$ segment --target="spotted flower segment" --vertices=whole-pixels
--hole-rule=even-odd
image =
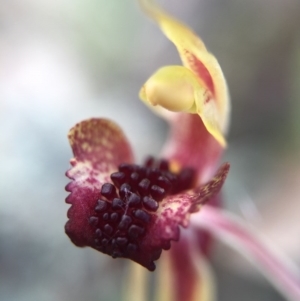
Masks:
[[[69,137],[73,150],[75,158],[71,160],[72,168],[67,172],[67,176],[73,180],[66,189],[71,192],[66,201],[72,205],[68,212],[69,221],[66,225],[66,232],[74,243],[79,246],[89,246],[114,258],[119,257],[129,258],[141,264],[151,271],[155,269],[154,261],[159,258],[163,249],[168,250],[171,246],[170,241],[179,239],[179,225],[187,227],[190,214],[199,210],[201,206],[217,193],[218,193],[226,177],[229,168],[228,164],[223,165],[213,179],[204,185],[196,186],[195,170],[190,167],[183,167],[176,172],[172,172],[172,166],[167,160],[155,160],[151,157],[141,166],[130,163],[131,151],[124,134],[113,122],[102,119],[91,119],[77,124],[70,132]],[[119,153],[121,149],[125,154]]]

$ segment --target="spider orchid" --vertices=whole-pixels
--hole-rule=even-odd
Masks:
[[[96,118],[83,121],[74,126],[69,133],[69,139],[74,155],[71,161],[71,169],[65,174],[72,180],[65,189],[70,192],[66,200],[71,206],[68,211],[68,221],[65,227],[65,231],[75,245],[80,247],[89,246],[114,258],[128,258],[135,262],[126,286],[125,299],[142,301],[147,300],[145,276],[150,272],[155,270],[155,261],[159,259],[164,249],[159,269],[160,279],[155,300],[188,300],[214,300],[214,286],[207,261],[212,234],[228,242],[245,250],[252,260],[260,265],[269,278],[290,300],[300,300],[300,291],[297,278],[288,266],[245,227],[221,211],[219,193],[229,170],[229,164],[225,163],[217,169],[218,162],[226,143],[225,137],[228,125],[230,107],[226,83],[220,67],[214,56],[208,52],[204,44],[190,29],[161,10],[153,2],[139,1],[143,9],[159,26],[163,32],[176,46],[184,66],[169,66],[159,69],[141,88],[140,97],[146,104],[169,122],[171,131],[161,155],[161,159],[148,158],[142,166],[134,163],[132,150],[121,128],[111,120]]]

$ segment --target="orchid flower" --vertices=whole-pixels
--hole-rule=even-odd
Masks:
[[[135,262],[126,287],[125,299],[142,301],[147,300],[146,291],[146,278],[148,273],[155,270],[155,261],[162,257],[159,269],[159,283],[155,300],[169,301],[180,300],[213,300],[215,291],[212,276],[207,259],[211,240],[210,233],[224,240],[234,247],[245,250],[250,259],[262,267],[269,279],[291,300],[300,300],[299,282],[291,268],[244,226],[229,217],[219,208],[221,198],[218,194],[225,180],[229,170],[229,164],[225,163],[217,170],[217,164],[226,144],[225,136],[228,127],[230,106],[226,82],[220,67],[214,56],[208,52],[203,42],[186,26],[167,14],[150,1],[141,0],[140,4],[144,10],[159,26],[168,39],[174,43],[182,60],[183,66],[169,66],[159,69],[141,88],[140,97],[147,105],[169,122],[171,131],[161,155],[161,159],[148,158],[141,166],[135,163],[132,149],[122,129],[112,121],[101,118],[94,118],[80,122],[71,129],[68,136],[74,155],[66,175],[72,180],[65,188],[70,193],[66,200],[71,206],[68,211],[68,221],[65,227],[65,231],[75,245],[81,247],[87,246],[115,258],[128,258]]]

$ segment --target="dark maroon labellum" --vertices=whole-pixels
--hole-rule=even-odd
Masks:
[[[95,248],[102,252],[110,255],[114,258],[121,257],[126,257],[134,260],[139,256],[143,256],[143,254],[139,254],[139,249],[148,230],[155,221],[157,212],[160,203],[167,195],[190,188],[194,180],[194,172],[190,169],[185,169],[177,175],[170,171],[168,162],[164,160],[156,162],[153,158],[149,158],[146,162],[144,166],[139,166],[125,163],[118,166],[118,171],[111,174],[112,183],[104,183],[101,189],[101,197],[95,206],[93,215],[89,217],[89,225],[94,228],[94,240]],[[146,266],[150,270],[156,269],[153,261],[158,259],[162,250],[170,248],[170,242],[166,241],[161,246],[151,250],[152,261]]]

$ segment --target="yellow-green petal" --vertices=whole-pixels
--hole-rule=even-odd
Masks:
[[[175,19],[166,13],[150,0],[138,0],[145,11],[159,26],[168,39],[174,43],[178,51],[184,66],[191,71],[196,77],[198,81],[198,86],[192,79],[191,86],[197,87],[196,92],[195,103],[191,106],[192,110],[187,110],[187,104],[189,104],[190,99],[183,98],[183,105],[177,103],[173,105],[174,109],[183,107],[183,112],[191,112],[196,106],[198,115],[199,114],[208,130],[224,147],[226,143],[224,137],[228,128],[229,118],[230,104],[227,86],[224,76],[218,62],[214,56],[208,52],[202,40],[188,27]],[[208,91],[205,98],[203,96],[203,91]],[[164,78],[164,84],[170,76]],[[154,79],[151,79],[151,84],[155,83]],[[150,96],[156,99],[156,103],[158,96]],[[169,91],[170,86],[166,86],[167,91]],[[160,87],[160,93],[162,94],[162,87]],[[176,89],[172,93],[177,94]],[[161,103],[165,104],[165,99]],[[170,110],[166,106],[164,108]]]
[[[185,112],[196,113],[197,111],[195,105],[197,95],[205,94],[206,90],[203,86],[201,86],[193,72],[182,66],[167,66],[162,68],[161,68],[154,74],[153,74],[143,86],[140,93],[140,97],[146,104],[154,106],[158,105],[170,111],[177,112]]]
[[[222,146],[226,146],[226,142],[219,124],[219,114],[214,97],[203,81],[199,78],[189,69],[183,66],[168,66],[161,68],[148,79],[141,89],[139,96],[148,106],[159,106],[173,112],[183,112],[197,114],[201,117],[206,128]]]

